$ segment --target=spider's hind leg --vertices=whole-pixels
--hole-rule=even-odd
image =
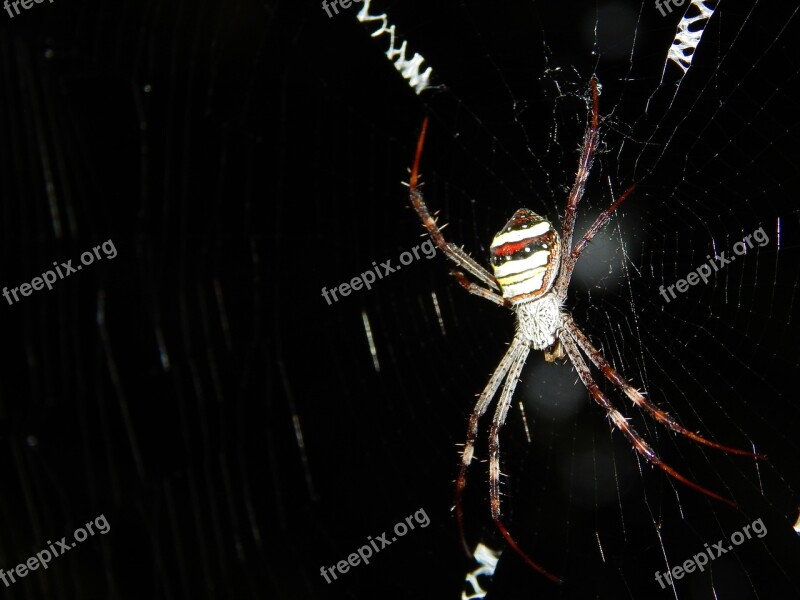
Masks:
[[[466,486],[467,472],[474,456],[475,444],[477,436],[479,419],[485,412],[512,366],[525,350],[525,345],[520,339],[515,337],[512,341],[510,346],[479,397],[469,417],[466,438],[461,457],[461,462],[456,482],[454,500],[456,520],[462,544],[467,555],[473,557],[464,535],[462,496]]]
[[[593,345],[589,339],[574,322],[571,317],[566,317],[565,322],[565,328],[580,349],[584,351],[593,363],[611,383],[620,388],[633,403],[643,409],[656,420],[673,431],[698,443],[732,454],[749,456],[759,459],[766,459],[764,455],[731,447],[711,441],[683,427],[671,416],[659,408],[626,381],[622,377]]]
[[[669,475],[676,480],[710,497],[737,508],[734,502],[688,479],[663,462],[655,452],[639,435],[620,412],[615,408],[593,379],[576,343],[570,338],[566,332],[562,332],[562,343],[582,382],[589,392],[594,401],[603,408],[612,424],[626,436],[634,448],[643,458]]]
[[[530,346],[524,343],[522,353],[515,357],[509,371],[497,405],[490,429],[489,444],[489,472],[491,515],[496,526],[507,542],[518,555],[531,567],[555,583],[562,583],[561,579],[549,572],[523,552],[501,520],[500,483],[500,457],[499,432],[505,421],[511,401],[526,359],[530,351]]]

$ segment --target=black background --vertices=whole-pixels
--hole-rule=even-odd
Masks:
[[[315,2],[73,2],[54,0],[11,19],[1,12],[2,284],[12,288],[110,238],[120,253],[0,311],[5,358],[0,376],[3,485],[0,497],[0,567],[7,569],[101,513],[112,527],[2,592],[12,598],[458,598],[473,564],[461,553],[452,512],[452,486],[469,408],[514,334],[511,314],[466,295],[449,276],[445,259],[424,260],[328,307],[320,294],[421,242],[421,228],[402,188],[424,114],[432,117],[423,163],[428,201],[449,225],[445,232],[483,262],[491,235],[523,204],[556,220],[572,179],[586,116],[585,91],[593,71],[602,83],[603,144],[583,206],[593,216],[632,180],[640,186],[596,245],[595,271],[579,271],[568,308],[615,365],[690,428],[717,441],[768,454],[769,464],[702,449],[655,426],[621,396],[613,399],[664,458],[680,472],[739,503],[739,512],[682,486],[638,459],[579,385],[569,365],[551,366],[533,352],[517,394],[566,407],[576,392],[581,404],[568,419],[528,408],[529,443],[516,405],[502,435],[505,519],[523,548],[566,582],[555,587],[505,550],[489,598],[800,598],[797,574],[797,427],[798,150],[796,8],[724,2],[673,104],[671,88],[662,88],[645,115],[679,17],[662,18],[651,4],[484,2],[378,4],[433,69],[437,88],[417,97],[382,54],[386,43],[354,18],[361,4],[329,19]],[[771,243],[668,305],[657,292],[762,225]],[[761,517],[769,532],[668,590],[661,590],[653,577]],[[422,507],[431,521],[328,585],[319,573]],[[467,539],[505,548],[489,517],[485,463],[475,461],[465,502]],[[380,369],[372,362],[363,316],[371,325]]]

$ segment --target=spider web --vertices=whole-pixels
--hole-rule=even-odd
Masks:
[[[5,591],[12,598],[457,598],[476,581],[494,598],[798,598],[796,429],[798,230],[797,8],[765,3],[703,2],[715,9],[686,70],[666,58],[688,3],[663,17],[652,3],[450,2],[372,1],[369,14],[385,14],[405,52],[401,70],[387,60],[388,36],[371,37],[379,22],[358,22],[361,3],[328,17],[318,3],[94,2],[40,4],[4,22],[2,33],[4,154],[3,285],[16,286],[110,238],[120,253],[3,309],[7,357],[0,382],[5,466],[0,567],[8,570],[95,516],[105,514],[111,527]],[[513,335],[513,315],[462,291],[442,257],[419,259],[329,305],[321,294],[420,244],[426,238],[403,189],[422,118],[432,116],[422,164],[426,198],[453,240],[484,265],[491,237],[522,205],[558,221],[573,178],[587,114],[587,87],[594,72],[601,83],[602,142],[579,212],[577,235],[632,181],[638,188],[578,261],[567,304],[576,321],[623,376],[691,430],[721,443],[769,455],[763,462],[702,448],[658,426],[595,373],[599,385],[666,462],[690,479],[738,503],[738,511],[679,484],[641,459],[593,402],[569,364],[554,365],[531,353],[501,438],[505,522],[525,552],[566,582],[554,587],[507,548],[489,518],[485,418],[465,497],[466,537],[492,567],[481,567],[461,553],[452,512],[452,486],[469,411]],[[654,578],[759,519],[768,530],[662,590]],[[761,227],[769,239],[667,302],[660,292]],[[430,519],[328,584],[320,574],[422,508]]]

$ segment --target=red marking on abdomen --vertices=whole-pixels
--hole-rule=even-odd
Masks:
[[[528,238],[515,242],[510,242],[496,248],[491,249],[491,253],[496,256],[506,256],[514,254],[522,250],[537,238]]]

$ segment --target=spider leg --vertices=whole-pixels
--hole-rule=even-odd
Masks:
[[[649,462],[682,483],[708,496],[719,500],[736,508],[737,506],[734,502],[711,491],[688,479],[663,462],[651,448],[628,423],[624,417],[612,404],[606,395],[599,389],[582,357],[578,348],[573,340],[561,331],[558,336],[571,361],[575,367],[579,377],[597,404],[603,408],[612,422],[630,440],[635,450]]]
[[[456,482],[454,503],[457,523],[462,544],[468,556],[473,557],[465,538],[463,524],[463,510],[461,501],[466,484],[466,477],[468,468],[474,456],[474,448],[478,430],[478,421],[485,412],[500,385],[512,366],[525,349],[525,344],[516,336],[512,341],[507,351],[489,380],[486,386],[480,395],[469,417],[467,432],[464,448],[462,452],[461,462]]]
[[[562,224],[562,242],[564,248],[571,248],[577,211],[577,207],[583,196],[587,179],[590,172],[599,135],[599,107],[596,77],[592,77],[591,83],[592,95],[592,108],[584,138],[581,155],[579,160],[576,178],[569,196]],[[569,253],[564,253],[562,257],[556,291],[560,298],[565,298],[567,290],[576,261],[585,247],[604,225],[619,206],[635,189],[634,183],[610,206],[605,210]]]
[[[506,299],[492,291],[484,288],[475,283],[468,280],[463,273],[457,270],[454,270],[450,273],[455,277],[459,284],[469,292],[478,296],[486,299],[500,306],[511,307],[511,303]]]
[[[677,433],[689,438],[696,442],[728,453],[764,459],[765,456],[747,451],[734,448],[713,442],[684,428],[679,424],[667,413],[661,410],[627,382],[620,375],[606,360],[603,356],[591,343],[589,339],[574,322],[571,317],[565,316],[565,328],[572,336],[579,348],[585,352],[595,366],[600,369],[608,380],[623,391],[634,404],[644,409],[656,420]]]
[[[460,268],[465,270],[494,290],[500,290],[492,274],[471,257],[461,248],[452,243],[447,242],[435,220],[432,216],[423,198],[420,188],[422,184],[419,180],[419,167],[428,121],[427,116],[423,123],[418,140],[415,157],[408,186],[412,205],[416,211],[435,245],[443,254]]]
[[[562,243],[564,248],[570,248],[572,244],[572,239],[575,223],[577,207],[583,196],[587,179],[591,168],[599,134],[599,107],[597,85],[597,79],[593,76],[591,80],[592,108],[584,138],[575,181],[570,192],[562,224]],[[562,269],[566,266],[567,254],[562,256]]]
[[[490,429],[489,444],[489,472],[491,515],[496,526],[513,550],[526,561],[534,569],[554,582],[561,583],[561,579],[550,573],[525,554],[520,548],[500,519],[501,507],[499,482],[500,476],[500,461],[499,432],[505,421],[509,407],[523,367],[531,348],[526,344],[520,354],[514,357],[498,402]]]
[[[567,257],[566,263],[567,273],[571,273],[580,255],[592,239],[603,227],[608,221],[617,209],[633,192],[636,187],[636,183],[632,183],[607,209],[606,208],[592,225],[578,242]]]

